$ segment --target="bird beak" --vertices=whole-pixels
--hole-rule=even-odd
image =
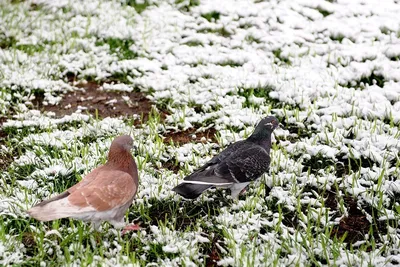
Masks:
[[[279,123],[278,126],[278,128],[280,128],[284,130],[285,128],[283,124],[281,123]]]

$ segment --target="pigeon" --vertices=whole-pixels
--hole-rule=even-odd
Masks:
[[[49,221],[67,217],[87,221],[91,221],[95,230],[98,230],[101,222],[107,221],[116,228],[121,228],[125,226],[124,217],[125,213],[133,201],[138,187],[138,174],[136,164],[130,152],[133,146],[133,139],[127,135],[123,135],[114,139],[109,150],[107,163],[95,169],[79,182],[62,193],[47,200],[41,202],[27,211],[30,216],[41,221]],[[140,226],[132,224],[125,227],[123,232],[130,230],[138,230]]]
[[[240,192],[252,181],[258,179],[261,175],[269,170],[270,161],[271,137],[272,132],[278,127],[279,121],[273,116],[267,116],[259,122],[251,136],[246,139],[231,144],[219,154],[215,156],[209,161],[197,170],[185,178],[183,182],[171,190],[188,199],[195,199],[206,190],[213,187],[230,188],[232,198],[237,198]]]

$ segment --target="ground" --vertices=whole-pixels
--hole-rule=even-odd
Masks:
[[[348,266],[392,266],[400,264],[399,198],[400,194],[400,29],[398,1],[350,0],[224,1],[188,0],[55,1],[33,0],[29,1],[0,1],[0,265],[9,266]],[[121,134],[131,134],[136,149],[133,153],[139,169],[140,184],[137,196],[126,215],[125,221],[139,223],[142,230],[122,236],[106,222],[96,234],[87,223],[66,219],[43,223],[28,217],[25,211],[39,201],[61,192],[77,182],[98,165],[104,163],[112,139]],[[259,120],[268,115],[275,115],[283,125],[274,132],[270,170],[236,200],[232,200],[227,191],[211,189],[195,200],[185,200],[171,191],[183,178],[231,143],[248,137]]]

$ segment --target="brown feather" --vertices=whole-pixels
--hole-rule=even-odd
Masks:
[[[137,189],[132,176],[125,172],[112,170],[104,171],[99,173],[95,180],[83,187],[77,189],[67,197],[70,203],[79,207],[86,207],[90,206],[99,211],[105,211],[123,205],[133,198],[136,193]]]
[[[88,184],[93,181],[102,170],[104,167],[104,165],[101,166],[95,169],[84,177],[81,181],[66,190],[67,191],[70,193],[72,193],[78,189]]]
[[[43,221],[47,221],[61,218],[70,217],[85,220],[90,220],[97,224],[101,221],[106,220],[118,225],[123,218],[125,212],[132,202],[137,191],[138,183],[138,174],[136,164],[130,152],[133,141],[130,136],[119,136],[112,142],[108,156],[108,160],[106,164],[95,169],[77,184],[71,187],[64,192],[48,200],[43,201],[33,207],[27,212],[33,217]]]

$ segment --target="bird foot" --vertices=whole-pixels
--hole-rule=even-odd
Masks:
[[[101,237],[100,233],[96,232],[95,235],[95,240],[97,245],[100,245],[102,240]]]
[[[135,224],[132,224],[125,226],[121,233],[123,235],[129,231],[137,231],[141,229],[141,227],[139,225]]]

